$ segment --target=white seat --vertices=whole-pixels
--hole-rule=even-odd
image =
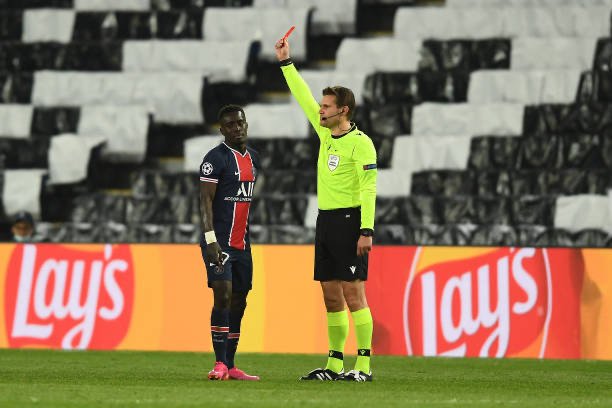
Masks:
[[[597,38],[593,37],[581,38],[545,38],[519,37],[512,40],[511,61],[511,69],[574,69],[585,70],[591,68],[597,42]]]
[[[151,0],[74,0],[74,9],[81,11],[99,11],[112,10],[135,11],[151,11]]]
[[[367,74],[363,72],[356,72],[332,70],[330,71],[306,70],[300,70],[300,73],[310,88],[315,99],[319,101],[322,96],[322,90],[329,86],[334,86],[338,85],[346,87],[353,91],[357,106],[363,103],[363,85]],[[297,104],[296,98],[291,98],[292,102]]]
[[[487,8],[472,8],[468,9],[460,8],[434,7],[400,7],[394,16],[394,36],[399,39],[449,39],[462,38],[466,39],[479,38],[488,38],[501,36],[503,32],[503,13],[499,10]]]
[[[558,103],[569,103],[574,102],[580,79],[581,70],[573,69],[569,70],[535,70],[531,71],[515,70],[484,70],[474,71],[470,76],[468,92],[468,103],[498,103],[503,102],[529,104]]]
[[[499,37],[592,37],[607,36],[609,32],[609,7],[548,6],[548,7],[477,7],[470,8],[456,7],[404,7],[397,10],[394,22],[394,34],[397,39],[458,39],[481,39]]]
[[[593,228],[611,230],[612,225],[608,197],[603,195],[583,194],[585,195],[560,196],[556,200],[554,219],[554,226],[558,228],[563,228],[571,231],[575,231]]]
[[[105,137],[92,137],[80,136],[72,134],[63,134],[51,137],[51,144],[48,153],[50,183],[54,184],[73,183],[86,179],[87,175],[87,169],[92,149],[106,141]]]
[[[194,172],[198,171],[204,157],[211,149],[219,145],[224,139],[218,135],[207,135],[187,139],[184,142],[184,171],[189,172]]]
[[[372,73],[378,71],[384,72],[403,71],[415,71],[418,66],[421,45],[420,41],[412,40],[404,40],[392,38],[377,38],[367,39],[345,38],[341,43],[336,54],[336,70],[340,72],[365,73]]]
[[[115,159],[136,162],[142,161],[145,156],[149,121],[147,108],[143,106],[135,106],[131,105],[125,106],[111,105],[113,106],[84,106],[81,110],[80,120],[78,126],[78,135],[104,137],[107,141],[104,151],[105,155]]]
[[[174,123],[202,123],[201,96],[203,84],[203,76],[199,74],[183,73],[133,73],[111,72],[98,73],[59,71],[37,71],[35,75],[32,97],[33,103],[40,106],[81,106],[107,104],[126,105],[143,105],[147,106],[157,122]]]
[[[425,103],[415,106],[413,111],[412,126],[412,134],[422,136],[451,135],[496,135],[505,136],[522,134],[522,127],[524,106],[520,104],[453,104]]]
[[[470,151],[470,147],[472,136],[460,136],[456,135],[450,136],[424,136],[412,135],[410,136],[400,136],[395,138],[391,163],[391,168],[395,170],[405,170],[411,173],[431,169],[454,169],[463,170],[467,168]]]
[[[76,11],[68,9],[27,9],[24,11],[23,22],[22,41],[26,43],[33,42],[51,42],[70,43],[72,36]]]
[[[331,2],[327,0],[254,0],[253,7],[258,8],[290,8],[311,7],[315,9],[312,18],[311,33],[316,35],[321,34],[354,34],[356,30],[357,0],[335,0]]]
[[[379,169],[377,176],[377,197],[389,197],[408,196],[411,188],[411,173],[405,170],[397,170],[392,168],[390,169]]]
[[[207,75],[211,81],[222,81],[243,82],[247,80],[247,75],[246,71],[252,40],[231,41],[168,40],[170,41],[125,41],[123,45],[123,55],[122,70],[129,72],[183,72],[195,74]]]
[[[248,133],[249,137],[266,138],[307,138],[309,134],[309,124],[302,110],[297,105],[289,103],[285,104],[264,104],[257,103],[248,105],[244,108],[249,125]]]
[[[464,7],[468,8],[485,6],[490,7],[501,7],[505,6],[522,7],[547,6],[551,7],[568,6],[612,6],[612,0],[446,0],[445,5],[448,7]]]
[[[293,24],[297,27],[290,38],[291,50],[291,56],[296,60],[306,60],[307,33],[309,8],[256,8],[252,7],[234,8],[221,8],[209,7],[204,14],[202,30],[206,41],[212,40],[224,43],[230,41],[261,40],[261,59],[276,61],[274,45]]]
[[[27,211],[31,213],[34,218],[38,218],[40,213],[40,197],[43,175],[47,174],[47,169],[24,169],[14,170],[4,169],[4,180],[2,192],[2,197],[4,209],[7,215],[11,216],[20,211]]]
[[[0,137],[13,138],[28,138],[30,135],[33,111],[33,105],[5,104],[0,104]]]

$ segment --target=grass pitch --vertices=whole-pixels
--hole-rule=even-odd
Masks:
[[[297,377],[325,363],[325,356],[278,354],[243,354],[238,356],[239,367],[263,377],[261,382],[209,381],[204,378],[214,361],[211,354],[155,352],[74,352],[39,350],[0,350],[0,406],[20,407],[29,406],[49,407],[140,406],[174,407],[183,406],[222,407],[369,407],[380,408],[394,406],[409,407],[478,407],[501,406],[524,407],[612,407],[612,361],[581,361],[418,358],[375,356],[373,364],[375,379],[372,383],[322,382],[298,382]],[[345,360],[347,368],[352,368],[354,357]]]

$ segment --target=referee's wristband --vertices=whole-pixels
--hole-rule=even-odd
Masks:
[[[206,243],[209,244],[216,242],[217,242],[216,236],[214,230],[210,230],[212,231],[205,232],[204,236],[205,238]]]
[[[280,66],[284,66],[291,65],[293,62],[291,58],[288,58],[279,62]]]
[[[369,237],[373,237],[374,233],[374,230],[369,228],[362,228],[360,231],[360,235],[362,236]]]

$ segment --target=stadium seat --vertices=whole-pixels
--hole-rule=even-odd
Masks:
[[[22,40],[24,43],[41,42],[50,42],[67,43],[71,41],[75,17],[75,11],[68,9],[25,9],[23,16],[23,27]]]
[[[9,138],[28,138],[30,135],[30,131],[33,113],[33,106],[29,105],[7,104],[0,104],[0,137]]]
[[[184,141],[184,171],[189,172],[196,172],[198,171],[204,157],[208,151],[220,144],[224,140],[218,135],[208,135],[206,136],[201,136],[188,139]]]
[[[604,229],[610,231],[612,230],[612,223],[610,215],[610,206],[609,197],[602,195],[585,195],[559,196],[556,200],[554,219],[554,226],[557,228],[562,228],[573,232],[585,229]]]
[[[4,211],[7,216],[12,216],[20,211],[27,211],[31,213],[35,219],[39,218],[41,213],[40,198],[43,178],[47,173],[47,169],[4,169],[3,174],[2,203]]]
[[[267,61],[276,61],[273,45],[292,24],[297,27],[291,38],[291,55],[293,59],[301,61],[305,60],[307,56],[307,41],[311,9],[301,4],[301,8],[262,8],[246,7],[242,8],[216,7],[208,7],[204,15],[203,24],[203,35],[205,40],[224,43],[234,41],[243,41],[248,40],[259,41],[263,44],[260,58]]]
[[[597,42],[597,37],[575,37],[562,38],[558,37],[550,38],[521,37],[513,39],[512,43],[511,62],[512,69],[522,70],[533,69],[575,69],[582,70],[589,69],[592,65],[595,49]]]
[[[570,103],[574,101],[580,79],[581,71],[577,69],[569,70],[535,70],[523,71],[481,70],[473,72],[470,77],[470,83],[467,101],[474,104],[497,103],[522,103],[527,104],[558,103]]]
[[[358,4],[358,0],[336,0],[332,2],[324,0],[253,0],[253,7],[258,8],[274,8],[297,9],[303,7],[309,7],[314,9],[311,24],[311,34],[316,36],[321,35],[330,35],[335,34],[350,35],[356,33],[357,8]]]
[[[249,136],[253,138],[288,138],[303,139],[308,137],[310,130],[310,126],[300,107],[293,104],[276,104],[254,103],[244,107],[245,112],[249,123]]]
[[[74,0],[74,8],[77,10],[89,11],[100,10],[121,10],[146,11],[151,8],[151,0]]]
[[[49,172],[50,177],[48,182],[56,184],[73,183],[79,182],[87,178],[87,171],[91,152],[93,148],[104,143],[106,138],[100,137],[89,137],[79,136],[72,134],[63,134],[51,138],[51,143],[48,154]]]
[[[422,136],[449,135],[497,135],[501,136],[522,134],[523,106],[519,104],[447,104],[423,103],[413,108],[412,125],[412,134]]]
[[[551,196],[542,196],[536,195],[532,196],[528,195],[521,195],[512,199],[512,216],[515,225],[528,225],[533,224],[537,225],[552,226],[553,224],[554,203],[555,197]]]
[[[169,40],[165,41],[153,40],[144,41],[140,40],[128,40],[123,43],[123,60],[122,67],[123,71],[135,73],[158,72],[177,72],[204,75],[212,81],[246,82],[247,78],[248,65],[252,53],[256,53],[258,46],[249,40],[230,41],[226,39],[217,41],[207,39],[206,41],[190,40]]]
[[[13,41],[21,39],[23,30],[23,12],[20,10],[2,9],[0,12],[0,41],[5,41],[9,40]]]
[[[108,141],[104,150],[105,156],[119,161],[130,161],[141,162],[145,156],[149,117],[146,107],[130,105],[120,106],[103,106],[86,106],[82,108],[78,129],[78,135],[95,136],[102,136]]]
[[[419,66],[420,70],[446,71],[448,70],[464,72],[469,72],[481,69],[506,69],[510,68],[510,58],[512,45],[510,39],[498,38],[489,38],[478,40],[446,40],[428,39],[423,41]]]
[[[371,38],[367,39],[349,38],[345,38],[341,43],[336,54],[336,70],[340,72],[351,72],[355,73],[360,72],[368,74],[375,72],[414,71],[417,69],[420,45],[419,41],[405,40],[390,38]]]
[[[468,163],[468,167],[478,169],[507,169],[516,167],[516,160],[518,156],[519,147],[521,142],[521,138],[515,137],[482,136],[472,138],[470,146],[470,150]]]
[[[514,246],[518,241],[518,235],[515,229],[509,225],[479,225],[471,236],[470,244],[477,246],[481,245],[483,246],[487,245],[504,246]]]
[[[34,87],[32,97],[33,103],[42,106],[81,106],[105,104],[128,105],[144,105],[148,107],[158,122],[175,123],[202,123],[201,97],[204,84],[203,76],[198,74],[160,73],[95,73],[73,72],[40,71],[35,74]]]

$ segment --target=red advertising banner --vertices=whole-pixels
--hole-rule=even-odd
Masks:
[[[580,326],[580,300],[584,268],[580,250],[563,249],[507,248],[460,248],[426,247],[386,248],[378,248],[375,278],[368,282],[367,292],[376,323],[375,350],[382,354],[400,354],[433,356],[572,358],[581,357]],[[397,273],[397,259],[405,258],[411,266]]]
[[[600,249],[481,247],[438,247],[376,246],[371,254],[366,292],[374,320],[373,350],[376,354],[436,356],[612,359],[612,250]],[[211,351],[209,316],[212,301],[198,245],[22,244],[1,244],[0,254],[0,347],[37,347],[75,349],[114,349]],[[319,284],[313,281],[313,246],[253,246],[254,281],[242,327],[240,349],[245,352],[327,353],[326,317]],[[357,348],[352,330],[344,350],[349,354]]]

